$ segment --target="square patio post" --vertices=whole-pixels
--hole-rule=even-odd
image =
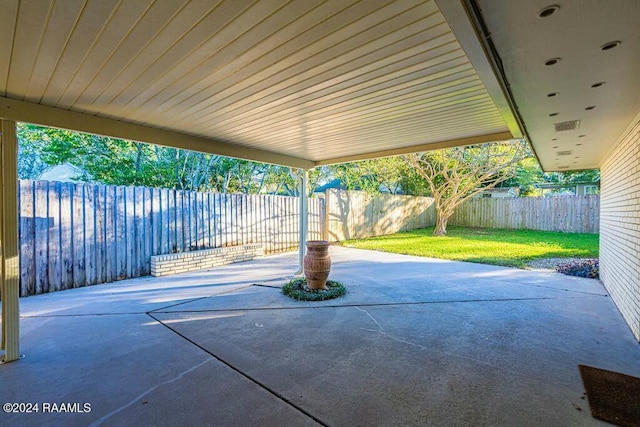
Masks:
[[[2,361],[7,362],[19,359],[19,264],[18,241],[18,214],[17,151],[16,122],[7,120],[0,120],[1,131],[0,136],[0,164],[1,168],[0,177],[0,286],[2,301],[2,348],[5,352]]]
[[[298,270],[293,274],[298,275],[303,274],[304,270],[303,264],[306,248],[306,243],[308,224],[307,181],[308,183],[308,170],[304,169],[298,173],[293,172],[293,168],[290,173],[299,180],[300,189],[299,192],[299,251]]]

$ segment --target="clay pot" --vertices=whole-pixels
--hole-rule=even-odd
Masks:
[[[307,286],[311,289],[327,289],[326,284],[331,267],[331,260],[328,252],[329,242],[322,240],[314,240],[306,242],[307,251],[304,257],[304,272],[307,282]]]

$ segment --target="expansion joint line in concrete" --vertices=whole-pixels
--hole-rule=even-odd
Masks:
[[[328,424],[324,422],[287,398],[260,381],[251,376],[222,358],[176,330],[155,317],[150,311],[147,315],[174,333],[193,345],[197,347],[240,375],[258,386],[286,404],[294,408],[319,424],[323,426],[328,427]]]
[[[55,318],[78,317],[101,316],[116,316],[139,315],[143,315],[147,314],[144,310],[139,312],[130,312],[108,313],[88,313],[66,314],[52,314],[30,315],[21,315],[20,318],[22,319],[45,318]]]
[[[155,312],[159,310],[163,310],[178,306],[185,304],[190,303],[204,299],[208,298],[210,296],[203,296],[205,297],[201,297],[192,299],[178,303],[167,305],[169,306],[164,306],[147,312],[144,314],[147,314]]]
[[[185,304],[186,304],[216,296],[223,295],[253,286],[254,285],[247,285],[240,287],[236,288],[226,291],[218,293],[214,295],[209,295],[201,297],[191,299],[177,303],[164,306],[144,313],[148,314],[164,310]]]
[[[582,294],[592,296],[600,296],[607,297],[610,295],[606,294],[590,292],[580,291],[569,289],[556,288],[549,286],[540,285],[528,283],[522,285],[526,286],[530,286],[539,288],[548,289],[559,291],[563,291],[578,294]]]
[[[193,313],[216,312],[234,312],[282,310],[299,310],[314,309],[337,308],[368,307],[404,306],[417,305],[443,304],[460,303],[475,303],[498,302],[529,301],[537,301],[567,299],[581,299],[593,297],[606,297],[606,295],[592,294],[585,296],[540,297],[534,298],[507,298],[485,299],[453,300],[431,301],[424,301],[380,303],[361,303],[339,304],[310,306],[310,305],[294,307],[263,307],[207,309],[195,310],[182,310],[162,311],[165,309],[160,309],[154,310],[154,312],[165,313]]]

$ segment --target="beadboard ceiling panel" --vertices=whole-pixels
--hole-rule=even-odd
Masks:
[[[0,116],[8,118],[182,147],[195,140],[194,149],[256,160],[305,167],[346,159],[368,158],[381,153],[397,153],[519,136],[514,119],[490,74],[478,72],[478,60],[471,61],[467,52],[478,51],[479,43],[462,47],[435,1],[389,0],[311,2],[307,0],[162,1],[158,0],[3,0],[0,26]]]

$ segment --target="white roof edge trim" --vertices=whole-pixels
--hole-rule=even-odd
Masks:
[[[460,146],[465,146],[490,142],[506,141],[514,139],[510,132],[501,132],[456,139],[442,141],[393,149],[378,151],[351,156],[340,157],[331,159],[323,160],[316,162],[317,166],[342,163],[370,159],[395,156],[412,153],[436,150]]]
[[[523,138],[524,134],[513,111],[504,89],[489,59],[489,54],[485,51],[484,44],[479,40],[479,36],[461,0],[434,0],[475,70],[477,74],[483,83],[510,131],[513,138]]]
[[[12,99],[5,97],[0,97],[0,118],[104,136],[202,152],[247,160],[280,165],[310,170],[315,167],[316,162],[309,160],[260,149],[242,146],[219,140],[205,138],[98,116],[71,111]]]

